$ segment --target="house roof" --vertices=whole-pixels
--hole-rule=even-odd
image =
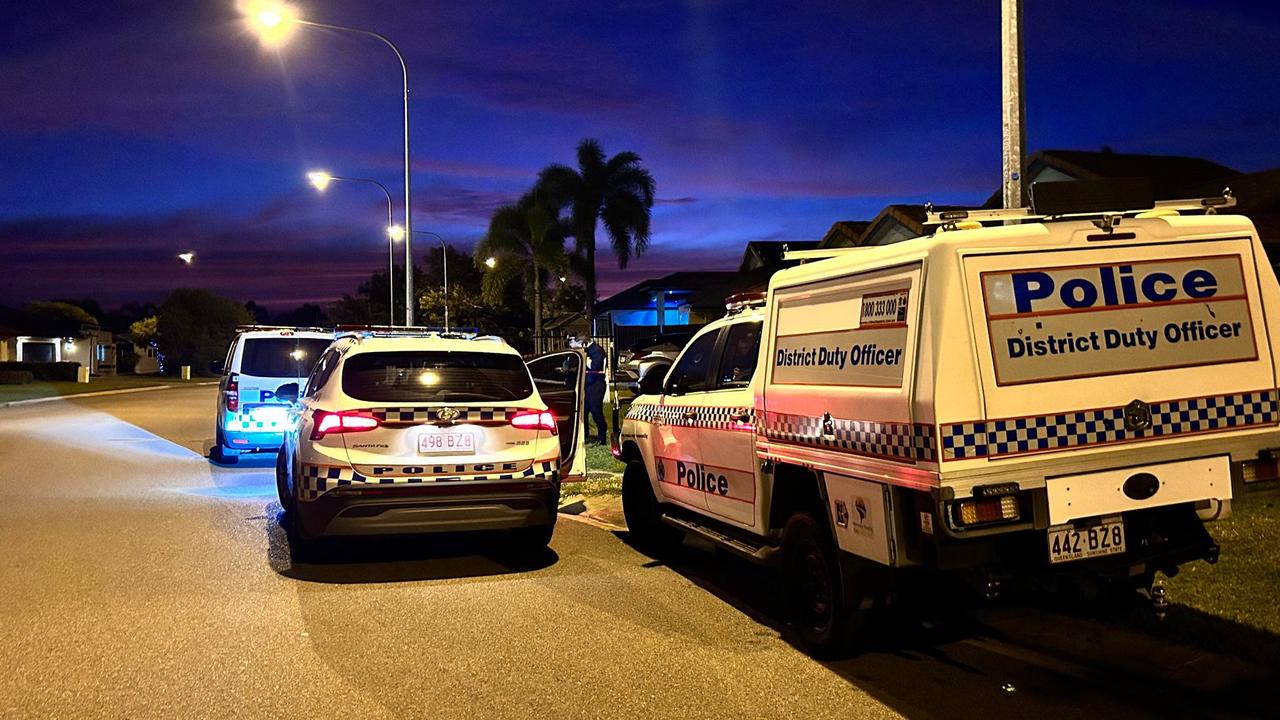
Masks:
[[[824,249],[829,248],[852,247],[857,246],[865,232],[871,226],[871,221],[860,220],[856,221],[836,221],[819,242],[818,247]]]
[[[896,222],[909,230],[915,235],[925,235],[926,210],[924,204],[890,204],[883,209],[872,221],[860,239],[860,243],[869,238],[882,223],[889,221]],[[966,206],[952,205],[933,205],[934,211],[943,211],[963,209],[971,209]]]
[[[1193,184],[1218,181],[1238,175],[1239,171],[1206,159],[1186,156],[1117,153],[1110,150],[1093,151],[1052,149],[1037,152],[1024,160],[1024,177],[1034,177],[1042,168],[1051,168],[1076,179],[1089,180],[1112,178],[1150,178],[1157,199],[1176,199],[1182,197],[1186,187]],[[998,189],[983,205],[988,208],[1000,207],[1002,191]],[[1029,201],[1030,183],[1023,186],[1024,202]]]
[[[740,274],[736,271],[709,271],[705,272],[677,272],[658,278],[644,280],[602,301],[596,303],[595,308],[596,315],[616,310],[633,309],[646,309],[654,307],[654,296],[660,290],[667,291],[671,298],[671,302],[679,304],[710,286],[729,284]]]
[[[1230,188],[1237,201],[1237,206],[1228,211],[1248,216],[1254,223],[1262,240],[1280,244],[1280,167],[1275,169],[1252,173],[1242,173],[1220,182],[1204,182],[1187,186],[1184,191],[1187,197],[1208,197],[1220,194],[1224,185]]]
[[[783,250],[807,250],[817,248],[820,242],[811,240],[791,240],[787,241],[749,241],[745,247],[739,269],[741,271],[753,270],[759,267],[767,267],[777,270],[787,265],[783,259]]]

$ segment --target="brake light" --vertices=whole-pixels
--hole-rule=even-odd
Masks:
[[[229,412],[238,412],[238,373],[230,373],[224,391],[224,396],[226,407]]]
[[[510,423],[514,428],[525,429],[546,430],[554,435],[558,431],[554,415],[548,411],[529,410],[520,412],[512,417]]]
[[[955,503],[953,517],[959,526],[971,526],[991,523],[1017,521],[1020,517],[1020,509],[1017,497],[1013,494],[994,497],[976,498]]]
[[[370,431],[379,427],[381,423],[376,417],[357,411],[346,411],[336,412],[317,410],[313,416],[314,427],[310,437],[314,440],[319,440],[330,434]]]

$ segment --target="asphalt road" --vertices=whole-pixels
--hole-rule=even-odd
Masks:
[[[203,387],[54,402],[0,411],[0,717],[122,717],[743,718],[1186,717],[1263,715],[1276,680],[1270,668],[1168,642],[1120,625],[1014,605],[886,620],[868,653],[836,663],[815,662],[789,645],[769,576],[736,560],[690,548],[665,564],[630,549],[624,534],[565,518],[559,523],[551,551],[533,556],[511,553],[496,536],[343,544],[330,562],[294,565],[279,526],[270,464],[219,468],[204,458],[212,433],[213,388]]]

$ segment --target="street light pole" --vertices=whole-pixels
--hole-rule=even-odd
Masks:
[[[387,203],[387,224],[384,230],[388,237],[388,251],[389,271],[388,275],[389,293],[389,325],[394,326],[394,256],[393,248],[396,239],[394,230],[393,203],[389,190],[379,181],[369,178],[358,178],[332,175],[326,172],[317,171],[308,173],[308,178],[311,183],[321,193],[331,181],[343,181],[365,183],[377,186],[384,193]]]
[[[265,41],[270,44],[280,44],[287,38],[289,25],[295,25],[326,29],[357,34],[375,38],[390,48],[395,54],[401,66],[403,93],[404,170],[405,214],[404,220],[406,269],[405,308],[406,326],[412,326],[414,321],[411,234],[411,191],[409,93],[407,66],[400,50],[390,39],[379,33],[352,27],[312,21],[300,18],[293,7],[281,2],[268,4],[250,15],[248,19]]]
[[[1003,208],[1018,208],[1023,206],[1021,173],[1025,150],[1024,125],[1023,81],[1021,70],[1023,47],[1021,36],[1023,0],[1001,0],[1002,109],[1003,136],[1002,141],[1002,190]]]
[[[443,281],[444,303],[444,332],[449,332],[450,323],[449,320],[449,297],[447,267],[447,256],[448,248],[446,242],[439,234],[429,231],[419,231],[415,230],[414,233],[433,236],[440,242],[442,250],[442,265]]]

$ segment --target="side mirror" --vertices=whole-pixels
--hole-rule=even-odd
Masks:
[[[644,395],[658,395],[663,393],[663,383],[669,367],[665,367],[660,366],[651,369],[639,380],[637,388],[639,394]]]
[[[277,388],[275,392],[275,397],[289,403],[296,403],[299,395],[299,384],[295,382],[282,385]]]

